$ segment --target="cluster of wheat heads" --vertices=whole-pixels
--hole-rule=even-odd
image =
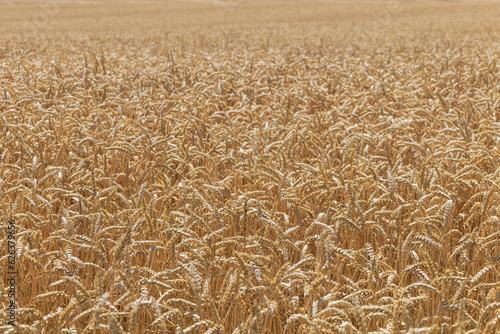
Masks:
[[[14,40],[0,48],[0,202],[4,220],[17,221],[18,327],[0,326],[2,333],[316,333],[493,332],[498,330],[500,237],[498,210],[500,118],[498,70],[494,45],[431,41],[423,46],[407,35],[402,43],[379,46],[370,43],[346,42],[338,48],[322,38],[303,40],[285,32],[280,48],[261,26],[251,37],[237,31],[231,36],[200,38],[198,47],[186,46],[180,38],[167,47],[155,39],[123,40],[107,36],[104,46],[99,41],[62,36],[59,41]],[[2,225],[0,318],[7,319],[7,228]]]

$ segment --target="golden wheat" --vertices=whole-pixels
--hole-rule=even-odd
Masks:
[[[458,333],[499,332],[500,286],[499,174],[500,154],[500,82],[497,62],[500,6],[494,3],[390,2],[230,2],[60,3],[4,4],[0,2],[0,205],[4,223],[1,229],[1,332],[92,333]],[[16,223],[16,327],[8,326],[9,284],[9,220]]]

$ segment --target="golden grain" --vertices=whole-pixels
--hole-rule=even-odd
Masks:
[[[493,3],[397,2],[169,2],[125,3],[64,3],[51,7],[40,20],[40,4],[0,4],[0,203],[5,221],[15,219],[17,225],[18,315],[19,331],[55,333],[91,332],[96,333],[313,333],[498,332],[500,235],[499,228],[500,100],[497,58],[500,5]],[[7,307],[7,228],[3,225],[1,237],[2,311]],[[1,326],[2,333],[18,329]]]

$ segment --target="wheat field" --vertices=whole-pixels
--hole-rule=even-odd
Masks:
[[[0,333],[492,333],[500,331],[500,210],[500,74],[497,60],[500,50],[500,4],[489,2],[195,2],[73,2],[44,0],[36,3],[0,3],[0,151],[1,261]]]

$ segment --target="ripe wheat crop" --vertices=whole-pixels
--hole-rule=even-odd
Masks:
[[[58,3],[0,4],[0,205],[3,219],[0,231],[0,332],[5,333],[492,333],[500,331],[500,194],[500,75],[497,60],[500,50],[500,5],[493,3],[216,2]],[[9,325],[9,220],[16,223],[16,326]]]

